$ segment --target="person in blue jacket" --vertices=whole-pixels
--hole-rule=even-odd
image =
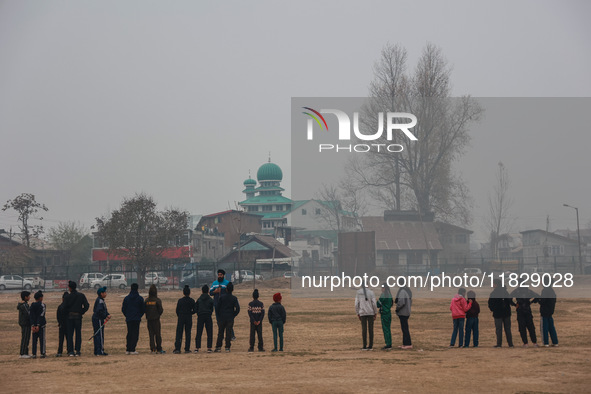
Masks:
[[[111,317],[107,309],[105,301],[107,288],[106,287],[102,287],[97,290],[98,296],[94,304],[92,320],[93,329],[96,334],[94,337],[94,356],[107,356],[108,354],[104,352],[104,326]]]
[[[135,355],[139,354],[136,350],[137,343],[139,338],[139,333],[141,318],[144,315],[145,309],[144,299],[139,295],[137,282],[131,285],[131,291],[125,298],[122,305],[122,312],[126,318],[127,329],[128,331],[126,339],[126,355]]]

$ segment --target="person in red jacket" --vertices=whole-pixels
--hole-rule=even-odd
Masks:
[[[465,336],[464,347],[468,348],[470,344],[471,333],[473,338],[473,347],[478,347],[479,343],[479,318],[480,308],[478,303],[475,299],[475,291],[467,291],[467,297],[469,301],[472,301],[472,305],[470,309],[466,312],[466,321]]]
[[[459,288],[458,292],[451,301],[450,305],[450,309],[452,313],[453,323],[453,330],[450,343],[450,348],[453,348],[455,345],[456,337],[459,333],[459,347],[463,347],[464,339],[464,324],[466,313],[472,306],[472,301],[466,301],[465,296],[467,291],[463,288]]]

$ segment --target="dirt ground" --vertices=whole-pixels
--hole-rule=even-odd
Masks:
[[[62,293],[46,293],[45,302],[48,308],[47,359],[23,360],[18,359],[20,336],[17,307],[18,293],[0,294],[0,380],[2,392],[134,392],[138,391],[203,392],[235,390],[242,392],[375,392],[384,391],[407,392],[467,392],[554,393],[591,391],[591,303],[582,299],[559,299],[555,316],[560,347],[522,349],[515,316],[511,320],[515,348],[495,349],[494,322],[486,307],[486,297],[481,295],[480,348],[448,349],[452,326],[448,299],[415,299],[410,324],[414,350],[379,351],[384,343],[379,317],[375,329],[375,351],[361,352],[361,326],[354,312],[353,299],[305,299],[292,297],[284,282],[276,282],[280,289],[260,285],[261,299],[267,308],[272,302],[272,293],[282,291],[287,315],[285,330],[285,353],[272,353],[272,335],[269,323],[264,325],[265,353],[248,353],[249,322],[246,309],[252,290],[243,284],[235,292],[243,308],[235,323],[236,340],[230,353],[172,354],[176,324],[175,307],[180,291],[159,291],[165,309],[162,321],[164,355],[150,354],[146,324],[142,322],[138,347],[139,356],[125,356],[125,322],[120,310],[125,291],[110,291],[106,301],[113,318],[106,329],[106,357],[94,357],[92,345],[86,341],[92,334],[91,313],[84,317],[82,354],[80,358],[55,358],[58,334],[55,314]],[[398,320],[394,318],[392,326],[394,347],[402,343]],[[85,291],[92,308],[96,296],[93,291]],[[539,316],[535,316],[535,325],[539,328]]]

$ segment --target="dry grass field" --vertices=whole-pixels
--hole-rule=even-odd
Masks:
[[[361,326],[354,313],[353,299],[313,299],[291,298],[289,289],[272,287],[266,284],[259,287],[262,300],[267,308],[275,291],[282,291],[287,314],[285,353],[272,353],[272,335],[269,323],[264,325],[265,353],[247,353],[249,332],[246,308],[253,290],[241,285],[235,292],[243,309],[235,323],[236,338],[231,353],[172,354],[176,324],[175,307],[181,291],[160,291],[165,311],[162,319],[164,356],[150,354],[146,324],[142,322],[138,347],[139,356],[125,356],[125,324],[120,309],[125,292],[110,290],[106,302],[113,317],[106,329],[106,357],[92,357],[93,347],[85,341],[92,333],[90,314],[83,319],[82,358],[55,358],[58,334],[55,312],[62,293],[47,293],[44,300],[48,307],[48,359],[22,360],[18,358],[20,335],[16,308],[18,293],[0,294],[0,379],[2,392],[163,392],[202,392],[223,391],[258,392],[465,392],[555,393],[591,391],[591,305],[587,299],[559,299],[555,318],[560,344],[557,348],[522,348],[514,316],[512,325],[515,348],[494,349],[494,323],[486,307],[486,296],[479,297],[483,312],[480,317],[480,348],[448,349],[452,326],[448,299],[415,299],[410,324],[414,350],[361,352]],[[398,320],[393,319],[393,346],[402,344]],[[376,323],[375,348],[384,346],[379,319]],[[91,291],[85,291],[92,307],[96,294]],[[535,316],[535,324],[539,328],[539,317]]]

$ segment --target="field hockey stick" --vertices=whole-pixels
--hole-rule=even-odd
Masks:
[[[93,335],[89,338],[88,343],[91,343],[93,339],[101,330],[107,324],[108,320],[106,320],[98,329]]]

